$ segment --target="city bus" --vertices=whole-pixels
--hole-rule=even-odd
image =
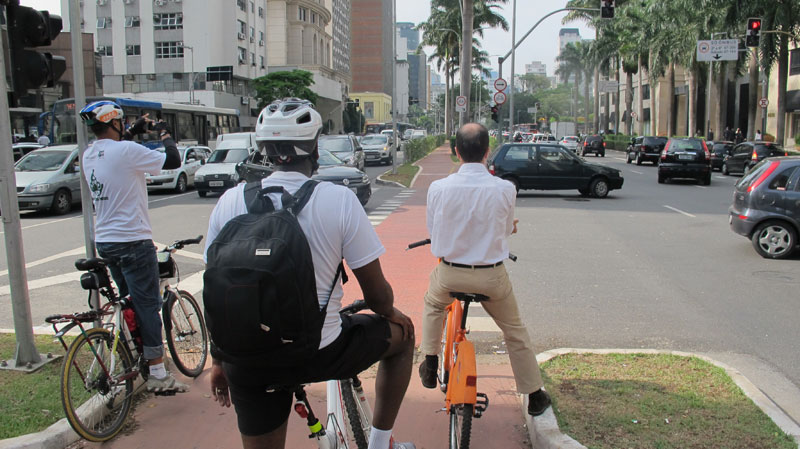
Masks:
[[[174,133],[174,138],[179,143],[194,144],[215,147],[217,135],[240,131],[238,110],[185,104],[173,104],[154,101],[140,100],[121,97],[88,97],[87,104],[102,100],[114,101],[122,107],[125,116],[126,126],[130,125],[140,116],[146,113],[154,120],[163,119]],[[76,113],[74,97],[55,101],[52,112],[42,114],[39,125],[40,133],[46,129],[53,145],[77,143]],[[143,144],[155,147],[161,145],[154,134],[140,136]],[[89,141],[95,139],[89,128]]]
[[[367,124],[365,128],[365,134],[378,134],[385,130],[391,130],[393,126],[391,121],[384,123]],[[402,136],[406,129],[413,129],[413,126],[409,123],[401,122],[397,122],[398,135]]]

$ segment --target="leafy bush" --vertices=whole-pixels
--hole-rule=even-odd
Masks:
[[[799,147],[800,147],[800,135],[799,133],[796,137],[795,135],[795,145]]]
[[[445,135],[437,135],[435,136],[428,136],[424,138],[414,139],[407,142],[405,148],[405,163],[408,164],[415,162],[428,154],[440,146],[445,142]]]
[[[635,137],[631,135],[617,134],[609,134],[605,135],[606,149],[616,150],[621,151],[625,151],[630,143],[631,139]]]

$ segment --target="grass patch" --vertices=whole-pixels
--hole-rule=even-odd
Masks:
[[[60,374],[62,361],[58,360],[47,364],[36,372],[29,374],[13,371],[0,370],[0,439],[8,438],[40,431],[64,417],[60,394]],[[61,344],[50,335],[35,335],[35,346],[41,354],[50,352],[64,356],[65,352]],[[16,347],[15,333],[0,334],[0,359],[6,360],[13,359]]]
[[[787,435],[744,394],[722,369],[697,358],[668,355],[630,354],[565,354],[542,364],[546,388],[552,393],[554,409],[560,429],[591,449],[608,448],[697,448],[722,447],[731,449],[778,448],[797,448],[797,443]]]
[[[388,181],[397,182],[403,185],[408,188],[416,173],[421,169],[417,166],[409,164],[405,164],[397,167],[397,174],[393,174],[389,173],[381,175],[381,179]]]

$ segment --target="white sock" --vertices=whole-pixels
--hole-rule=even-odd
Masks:
[[[163,362],[158,364],[153,365],[149,365],[149,375],[159,379],[163,379],[167,376],[167,372]]]
[[[368,449],[392,449],[389,446],[391,439],[392,433],[392,429],[386,430],[379,430],[373,426],[371,429],[369,438]]]

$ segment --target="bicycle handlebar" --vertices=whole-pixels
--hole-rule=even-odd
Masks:
[[[340,310],[340,314],[345,315],[351,315],[356,313],[369,307],[363,299],[360,299],[355,301],[351,304],[345,307]]]
[[[413,249],[422,246],[427,245],[431,243],[431,241],[428,237],[428,239],[423,240],[409,244],[406,249],[407,250]],[[510,252],[509,251],[508,258],[509,260],[516,262],[517,260],[517,256]]]
[[[203,238],[203,234],[193,239],[178,240],[168,247],[164,249],[168,250],[173,249],[177,250],[181,249],[187,245],[195,244],[199,244]]]

